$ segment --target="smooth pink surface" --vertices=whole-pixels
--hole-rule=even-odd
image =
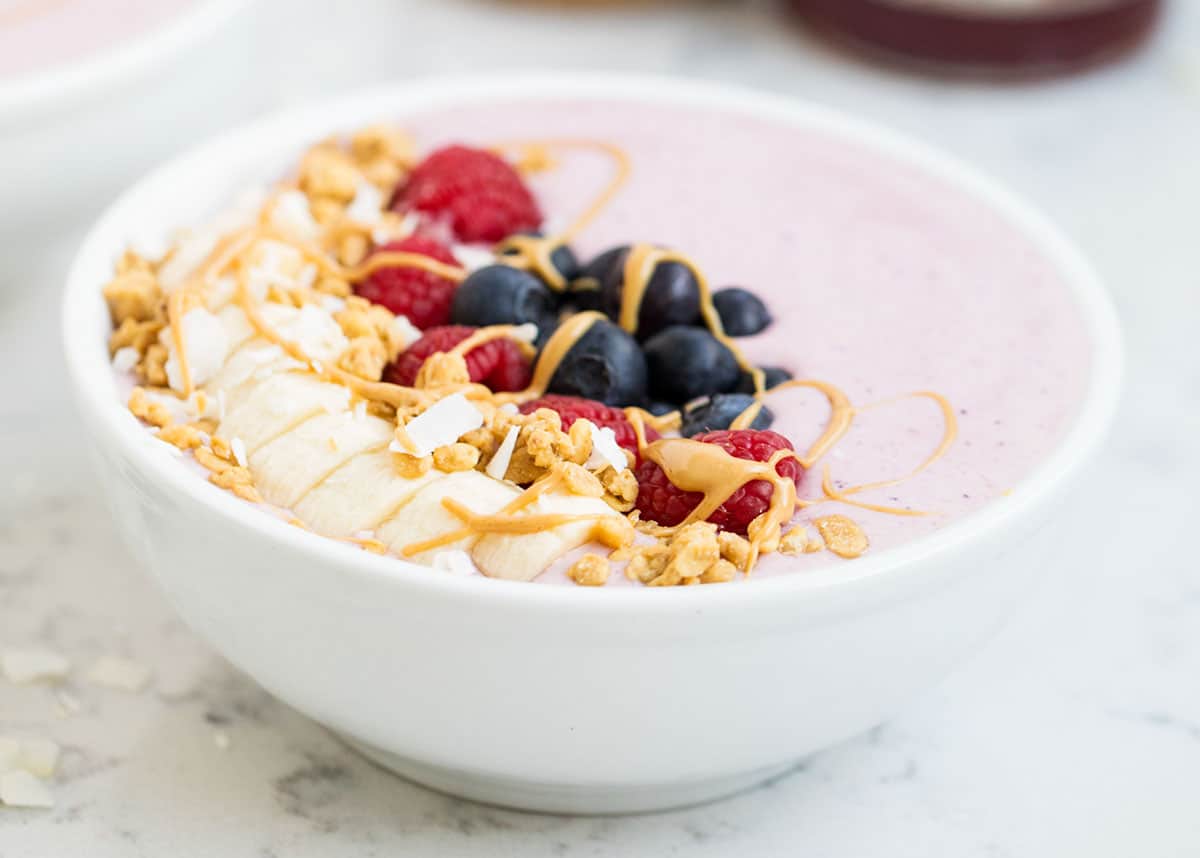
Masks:
[[[195,4],[195,0],[0,0],[0,77],[32,75],[106,51],[119,48],[121,44],[141,36]]]
[[[621,144],[633,159],[633,179],[576,244],[584,258],[615,244],[641,240],[663,243],[693,256],[717,287],[736,284],[754,289],[766,300],[777,320],[766,333],[742,341],[753,359],[838,385],[856,405],[883,403],[913,391],[936,390],[952,401],[959,420],[959,438],[946,457],[922,474],[896,487],[866,492],[860,500],[930,512],[921,517],[903,517],[826,504],[801,513],[800,520],[835,512],[847,513],[864,525],[875,553],[933,531],[1014,489],[1062,438],[1081,403],[1089,375],[1089,339],[1064,279],[1030,240],[986,206],[947,184],[877,154],[801,128],[686,108],[588,102],[478,105],[405,120],[424,148],[455,140],[481,144],[517,139],[590,138]],[[850,433],[827,459],[838,485],[900,477],[928,456],[942,435],[937,407],[925,399],[881,404],[858,417]],[[554,227],[585,207],[612,168],[600,154],[564,156],[559,170],[537,176],[533,182]],[[821,394],[786,390],[769,398],[777,429],[802,449],[819,434],[827,411]],[[766,557],[760,572],[840,561],[824,552],[798,559]],[[801,495],[819,496],[819,474],[809,474]]]

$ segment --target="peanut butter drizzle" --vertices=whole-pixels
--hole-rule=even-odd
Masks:
[[[469,351],[484,343],[498,339],[509,339],[517,346],[524,357],[532,359],[537,353],[536,348],[526,340],[519,336],[520,325],[500,324],[482,327],[453,347],[449,353],[465,357]]]
[[[600,151],[612,159],[616,168],[612,177],[603,189],[584,211],[580,213],[568,227],[555,235],[547,237],[527,236],[510,236],[495,247],[499,262],[535,273],[553,290],[563,292],[567,286],[566,280],[554,266],[551,258],[554,250],[572,240],[603,211],[628,180],[632,171],[632,163],[627,153],[616,145],[597,140],[577,139],[553,139],[545,141],[521,141],[498,144],[495,148],[501,151],[507,149],[537,147],[543,150],[556,148]]]
[[[639,315],[644,296],[657,265],[674,261],[688,268],[696,280],[700,296],[701,315],[711,334],[732,353],[740,367],[751,376],[757,393],[765,391],[765,377],[763,371],[750,362],[735,342],[726,334],[712,299],[711,288],[706,277],[693,260],[681,253],[642,243],[631,246],[624,263],[619,325],[630,334],[636,333]]]
[[[519,403],[536,399],[544,393],[562,361],[570,350],[587,332],[598,321],[606,319],[605,315],[594,310],[575,314],[562,323],[543,347],[535,365],[532,379],[529,386],[523,391],[496,395],[497,401]]]

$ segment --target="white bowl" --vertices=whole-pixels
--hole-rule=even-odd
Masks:
[[[709,799],[758,782],[822,747],[870,728],[933,683],[995,631],[1038,568],[1045,521],[1070,481],[1096,449],[1114,411],[1120,374],[1120,335],[1110,303],[1086,264],[1044,219],[971,170],[894,134],[810,105],[736,89],[652,78],[553,74],[405,84],[257,123],[181,157],[134,186],[98,221],[79,253],[65,289],[65,351],[77,399],[122,531],[191,626],[274,694],[338,732],[388,768],[441,790],[490,803],[561,812],[645,811]],[[304,142],[331,132],[429,107],[516,91],[524,98],[608,98],[714,106],[842,136],[918,166],[992,205],[1053,260],[1071,286],[1091,336],[1092,374],[1085,400],[1065,438],[1013,494],[927,538],[843,565],[734,586],[666,590],[565,588],[456,577],[352,549],[261,515],[204,482],[140,430],[121,403],[106,358],[107,317],[99,290],[127,238],[199,219],[220,207],[243,183],[273,176]]]
[[[246,114],[245,85],[252,57],[246,0],[198,0],[146,32],[116,41],[80,59],[16,77],[0,78],[0,186],[5,187],[5,204],[0,213],[0,246],[22,246],[28,253],[45,244],[46,236],[85,224],[115,192],[166,154],[188,146]],[[30,247],[31,235],[39,240]]]

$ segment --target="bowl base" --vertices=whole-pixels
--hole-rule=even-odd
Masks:
[[[492,776],[433,765],[408,758],[378,748],[340,732],[340,739],[373,762],[399,776],[439,792],[485,804],[524,811],[577,815],[612,815],[657,812],[710,802],[746,790],[787,772],[797,766],[795,761],[732,775],[703,780],[656,784],[587,786],[553,784]]]

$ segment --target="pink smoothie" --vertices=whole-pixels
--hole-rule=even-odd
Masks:
[[[590,138],[620,144],[633,160],[632,180],[575,244],[583,259],[616,244],[642,240],[665,244],[692,256],[717,287],[741,284],[765,299],[776,319],[765,333],[742,341],[751,359],[838,385],[857,406],[882,403],[858,416],[851,431],[826,459],[838,485],[884,480],[910,471],[931,453],[943,433],[940,413],[929,400],[888,401],[915,391],[933,390],[950,399],[959,420],[959,438],[941,461],[903,484],[858,495],[859,500],[929,512],[921,517],[900,517],[829,503],[800,512],[799,521],[840,511],[860,522],[870,538],[872,554],[931,533],[989,503],[1001,502],[1060,441],[1080,406],[1089,377],[1089,338],[1066,281],[1036,245],[987,205],[936,178],[870,150],[809,131],[747,117],[716,114],[689,108],[589,103],[482,104],[403,119],[425,148],[453,140],[479,143],[532,138]],[[570,220],[604,184],[612,165],[598,154],[564,156],[560,168],[532,179],[552,226]],[[769,397],[777,429],[802,450],[820,433],[827,410],[821,394],[791,389]],[[762,573],[845,561],[823,552],[798,558],[767,556],[758,569]],[[800,495],[819,497],[819,473],[808,474]]]
[[[0,0],[0,78],[32,75],[109,51],[144,35],[196,4],[196,0],[50,0]]]

